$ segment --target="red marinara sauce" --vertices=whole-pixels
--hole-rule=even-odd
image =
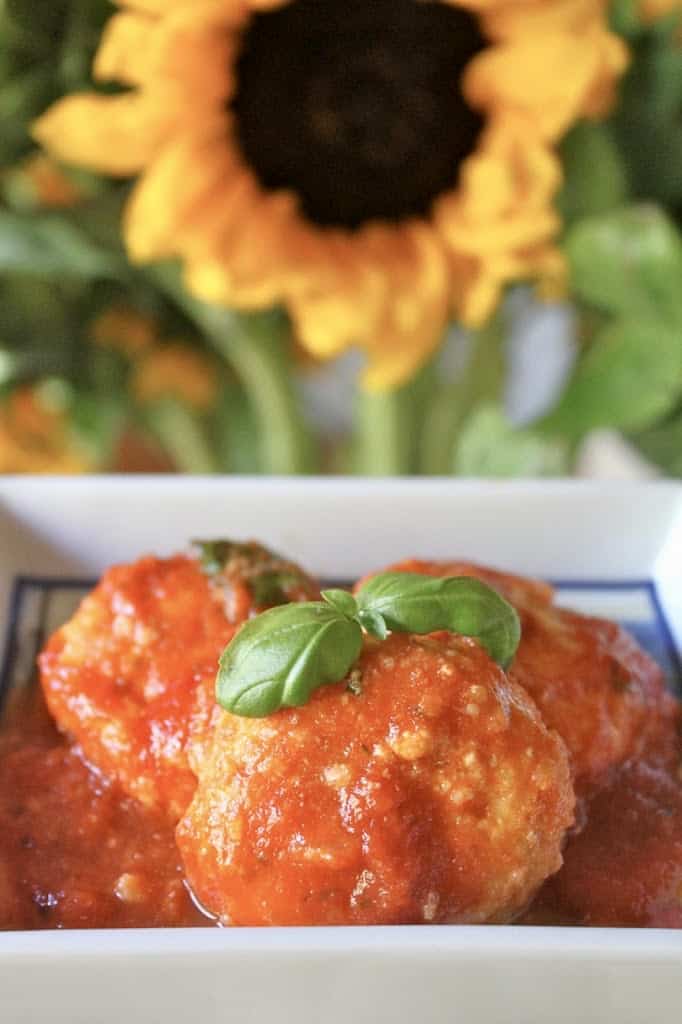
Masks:
[[[682,710],[671,701],[671,716],[662,716],[659,727],[642,756],[618,768],[605,786],[592,796],[584,810],[586,819],[582,830],[569,838],[564,851],[564,865],[560,871],[546,882],[525,919],[528,924],[568,923],[588,926],[682,928]]]
[[[71,749],[57,734],[47,714],[38,686],[9,709],[0,738],[0,929],[109,928],[207,925],[211,923],[195,906],[185,884],[171,825],[160,811],[145,808],[83,762],[77,749]]]

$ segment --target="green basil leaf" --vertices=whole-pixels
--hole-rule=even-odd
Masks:
[[[451,577],[437,578],[411,573],[383,573],[368,581],[355,596],[361,613],[369,611],[380,614],[390,630],[423,634],[441,630],[447,630],[476,638],[496,662],[505,668],[514,657],[520,638],[520,621],[515,609],[496,592],[478,580],[465,577]]]
[[[388,628],[383,617],[379,612],[370,609],[366,609],[359,612],[357,617],[359,622],[366,631],[378,639],[382,640],[386,638],[388,634]]]
[[[229,589],[237,581],[249,587],[255,606],[265,608],[280,605],[306,597],[316,597],[318,592],[316,584],[300,567],[267,548],[255,542],[237,542],[225,539],[210,540],[196,540],[192,542],[198,553],[201,567],[215,585]]]
[[[322,598],[343,615],[352,618],[357,614],[357,605],[354,597],[350,592],[340,589],[328,589],[321,592]]]
[[[223,653],[216,682],[216,697],[222,707],[234,714],[246,717],[264,717],[283,707],[295,707],[305,704],[314,690],[325,684],[341,681],[358,658],[362,645],[362,632],[359,624],[340,614],[328,604],[321,602],[287,604],[265,612],[244,624]]]
[[[203,540],[197,539],[192,541],[192,545],[197,551],[202,570],[208,575],[214,575],[221,572],[236,546],[234,542],[226,540]]]

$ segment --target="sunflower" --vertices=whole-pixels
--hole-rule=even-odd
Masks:
[[[507,281],[525,277],[556,278],[562,265],[555,243],[560,224],[552,203],[562,178],[554,144],[577,118],[604,114],[626,62],[625,46],[607,28],[605,0],[294,0],[118,0],[123,9],[109,21],[95,63],[95,78],[128,87],[115,95],[79,94],[60,101],[37,123],[35,136],[58,157],[118,176],[140,176],[125,213],[125,236],[135,262],[181,256],[189,291],[210,302],[249,310],[284,303],[302,343],[315,357],[333,357],[354,343],[364,346],[370,359],[364,381],[369,388],[390,388],[406,379],[437,345],[449,315],[475,326],[489,318]]]

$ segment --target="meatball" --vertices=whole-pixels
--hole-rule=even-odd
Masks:
[[[196,558],[180,555],[165,559],[150,557],[108,570],[95,590],[86,597],[71,620],[52,636],[39,660],[41,679],[48,706],[60,729],[69,734],[80,747],[86,759],[146,806],[162,808],[175,822],[191,799],[197,781],[188,763],[188,744],[199,761],[214,712],[213,689],[219,656],[241,622],[256,610],[291,596],[317,595],[317,586],[297,569],[256,545],[231,545],[225,541],[203,546],[204,568]]]
[[[539,707],[547,725],[557,730],[569,748],[578,795],[589,795],[605,782],[611,769],[640,754],[652,729],[657,723],[666,699],[663,672],[627,632],[613,622],[585,616],[555,607],[521,607],[522,638],[509,674],[529,692]]]
[[[530,698],[470,639],[439,632],[423,637],[395,633],[383,642],[367,639],[359,662],[346,681],[318,689],[303,708],[282,710],[267,719],[246,719],[221,711],[192,802],[175,833],[189,882],[201,903],[224,922],[242,925],[288,925],[503,922],[513,919],[526,905],[543,880],[560,867],[562,838],[573,819],[574,798],[566,750],[559,736],[547,730]]]
[[[389,571],[409,571],[439,576],[472,575],[493,587],[515,605],[520,615],[522,628],[521,641],[509,675],[530,693],[547,724],[562,736],[570,753],[576,788],[580,795],[588,794],[602,783],[612,767],[638,755],[665,701],[664,679],[660,668],[638,645],[633,638],[615,623],[561,609],[552,604],[552,590],[545,583],[506,574],[465,562],[429,562],[407,561],[391,567]]]
[[[621,767],[607,786],[590,801],[587,807],[587,824],[580,834],[572,838],[566,849],[564,867],[543,891],[536,914],[549,911],[561,919],[584,925],[682,928],[682,745],[678,734],[674,739],[664,720],[654,742],[642,760]]]

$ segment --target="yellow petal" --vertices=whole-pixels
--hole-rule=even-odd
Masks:
[[[128,176],[140,171],[153,156],[167,127],[162,114],[143,97],[133,92],[117,96],[102,96],[91,93],[71,95],[55,103],[33,126],[33,136],[57,158],[66,163],[80,164],[105,174]]]
[[[306,258],[301,239],[309,232],[298,216],[296,198],[287,192],[265,194],[247,171],[234,182],[230,210],[221,210],[218,215],[219,230],[210,244],[188,248],[187,286],[206,300],[248,308],[259,308],[285,300],[299,275],[308,278],[302,266]]]
[[[115,0],[120,6],[131,8],[134,10],[153,15],[164,15],[176,10],[195,7],[200,5],[203,0]],[[234,1],[232,0],[225,0],[226,5]]]
[[[605,117],[613,107],[616,99],[619,79],[628,66],[629,62],[629,55],[625,42],[611,33],[602,37],[602,65],[600,73],[596,75],[591,87],[588,92],[581,112],[587,117],[598,118]]]
[[[507,108],[526,113],[532,118],[547,139],[557,139],[578,115],[594,80],[598,64],[598,55],[586,40],[564,34],[554,34],[540,40],[536,37],[511,43],[501,43],[481,53],[472,61],[464,75],[463,90],[473,107],[495,112]],[[559,74],[556,69],[571,67],[571,74]]]
[[[193,132],[187,130],[166,144],[138,182],[126,209],[124,227],[126,242],[132,259],[139,262],[163,258],[178,254],[193,235],[201,237],[210,229],[235,173],[222,137],[226,131],[217,120],[212,131],[209,125]]]
[[[316,357],[325,359],[335,357],[351,345],[362,343],[367,337],[376,337],[378,324],[388,298],[388,277],[385,267],[376,265],[365,244],[362,232],[354,237],[345,232],[320,232],[321,250],[316,263],[310,265],[307,279],[302,279],[289,295],[288,306],[296,324],[297,332],[302,344]]]
[[[535,0],[516,0],[515,3],[493,3],[485,8],[483,19],[486,31],[492,39],[501,40],[528,38],[532,35],[540,39],[547,33],[561,33],[585,34],[597,28],[606,31],[608,0],[553,0],[546,2]]]
[[[243,19],[241,12],[231,19],[227,16],[224,2],[205,7],[203,11],[183,10],[160,21],[153,38],[153,45],[145,55],[153,87],[171,103],[183,105],[192,123],[202,112],[218,105],[225,109],[234,85],[233,69],[239,45],[239,33]]]
[[[93,67],[93,76],[100,81],[110,81],[117,80],[126,84],[137,85],[143,82],[147,76],[149,64],[148,51],[155,22],[140,14],[123,12],[115,15],[110,19],[105,27]]]
[[[424,224],[416,223],[407,226],[404,233],[404,247],[400,258],[393,272],[393,298],[387,301],[375,338],[365,340],[370,360],[363,376],[363,386],[369,391],[388,390],[404,384],[428,358],[442,341],[448,314],[450,295],[450,276],[444,251],[431,229]]]

